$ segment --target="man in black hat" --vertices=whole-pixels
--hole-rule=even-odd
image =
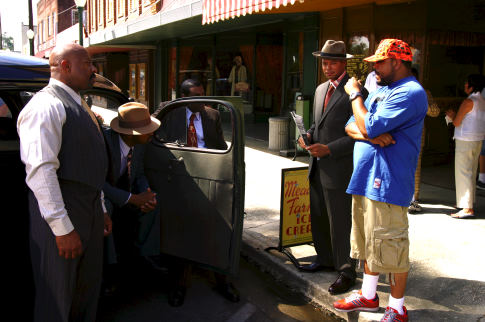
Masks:
[[[317,257],[314,263],[302,266],[302,270],[312,272],[323,270],[337,270],[339,274],[337,279],[329,288],[330,294],[338,294],[348,291],[355,283],[355,264],[350,258],[351,202],[351,196],[345,192],[352,174],[353,152],[354,141],[345,133],[345,125],[352,113],[351,101],[343,88],[349,77],[346,71],[347,59],[354,57],[346,53],[345,44],[341,41],[327,40],[321,51],[312,54],[321,58],[322,71],[329,80],[317,87],[315,94],[313,108],[314,113],[313,117],[314,122],[306,134],[310,143],[307,147],[300,137],[299,144],[310,152],[311,157],[309,170],[311,219],[314,246],[317,253]]]

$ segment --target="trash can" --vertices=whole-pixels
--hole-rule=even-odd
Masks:
[[[273,150],[280,151],[278,150],[288,149],[289,131],[289,118],[281,116],[279,117],[271,117],[268,119],[269,123],[269,150]]]

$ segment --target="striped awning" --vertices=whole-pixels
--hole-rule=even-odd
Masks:
[[[203,5],[202,24],[212,23],[231,18],[248,15],[253,13],[262,12],[266,10],[278,9],[283,6],[292,5],[296,3],[303,3],[305,0],[204,0]]]

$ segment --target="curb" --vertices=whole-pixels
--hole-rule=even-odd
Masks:
[[[298,271],[285,255],[274,252],[271,253],[264,250],[268,246],[263,242],[260,234],[246,230],[243,233],[243,239],[241,251],[242,255],[253,261],[260,266],[261,270],[270,274],[277,280],[307,297],[311,302],[324,309],[336,318],[346,321],[360,321],[364,322],[379,321],[383,314],[360,312],[354,312],[346,313],[335,310],[332,303],[337,299],[344,295],[334,296],[330,295],[327,290],[328,286],[335,280],[335,272],[318,272],[318,280],[325,279],[324,283],[318,283],[312,280],[312,273],[307,273]],[[360,282],[360,278],[357,278],[357,286]],[[381,307],[380,313],[385,310]]]

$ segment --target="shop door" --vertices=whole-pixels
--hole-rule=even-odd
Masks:
[[[153,189],[156,193],[160,204],[161,252],[189,260],[219,272],[236,275],[239,264],[239,254],[242,236],[244,201],[244,140],[242,123],[240,113],[230,103],[211,99],[195,98],[186,98],[173,101],[155,113],[162,125],[155,135],[145,154],[145,173]],[[218,120],[212,123],[210,128],[204,127],[205,148],[188,146],[186,108],[197,105],[216,110],[209,114],[218,116]],[[214,146],[214,133],[224,134],[227,147]]]

